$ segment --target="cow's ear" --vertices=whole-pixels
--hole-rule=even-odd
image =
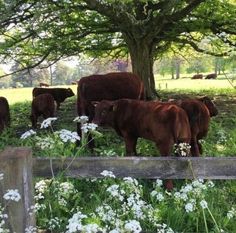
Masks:
[[[91,103],[95,108],[99,102],[100,101],[92,101]]]

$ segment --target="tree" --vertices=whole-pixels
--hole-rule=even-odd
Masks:
[[[236,6],[235,1],[231,0],[150,0],[125,0],[121,1],[115,0],[66,0],[56,1],[16,0],[6,1],[0,1],[0,12],[1,16],[0,25],[1,38],[0,51],[4,59],[9,58],[19,61],[25,67],[32,68],[46,60],[52,63],[65,57],[77,55],[83,52],[98,56],[108,54],[112,56],[123,56],[129,52],[131,59],[133,72],[139,75],[144,82],[149,97],[153,96],[155,92],[155,85],[153,71],[154,59],[162,54],[174,44],[178,45],[180,50],[187,45],[198,51],[213,55],[227,55],[235,45],[236,23],[235,24]]]

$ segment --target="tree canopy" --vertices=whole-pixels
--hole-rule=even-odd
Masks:
[[[152,96],[155,91],[155,85],[153,71],[153,63],[155,58],[161,56],[174,44],[180,51],[183,47],[190,46],[199,52],[219,56],[226,55],[234,51],[236,44],[236,0],[139,0],[125,0],[121,1],[115,0],[44,0],[40,1],[32,0],[0,0],[0,54],[3,61],[13,60],[21,64],[22,69],[35,67],[47,60],[47,66],[63,58],[77,55],[81,53],[87,53],[94,56],[123,56],[129,52],[131,59],[133,72],[140,76],[146,86],[148,96]]]

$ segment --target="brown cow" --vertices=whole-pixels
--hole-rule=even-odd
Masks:
[[[39,85],[41,87],[49,87],[49,84],[40,82]]]
[[[30,118],[32,123],[32,127],[35,128],[37,127],[37,120],[39,116],[43,115],[44,119],[46,119],[50,117],[54,117],[55,111],[55,105],[53,96],[51,94],[45,93],[46,94],[41,94],[35,97],[32,102],[32,105]]]
[[[216,79],[217,75],[216,73],[213,73],[206,75],[205,79]]]
[[[203,74],[197,74],[193,75],[194,76],[190,79],[203,79]]]
[[[114,128],[118,134],[124,138],[126,147],[126,155],[129,156],[136,155],[136,144],[139,137],[154,141],[162,156],[167,156],[171,154],[172,147],[176,143],[184,142],[189,143],[191,136],[188,118],[184,110],[174,104],[168,103],[156,102],[152,101],[148,102],[136,100],[124,99],[114,101],[107,101],[105,100],[98,103],[95,109],[95,115],[93,122],[101,126],[109,126]]]
[[[78,83],[77,93],[78,99],[78,116],[84,115],[88,115],[90,122],[94,116],[94,107],[91,101],[112,100],[116,100],[124,98],[134,99],[138,99],[142,100],[145,98],[144,87],[142,82],[139,77],[132,73],[124,72],[119,72],[115,73],[111,73],[100,75],[93,75],[81,78]],[[94,147],[94,142],[89,134],[89,147],[92,148]],[[77,131],[80,136],[81,135],[80,124],[77,124]]]
[[[77,81],[71,81],[72,86],[73,85],[77,85]]]
[[[33,97],[35,97],[41,94],[43,94],[47,93],[52,95],[57,104],[57,109],[59,109],[61,103],[68,97],[74,96],[74,94],[71,88],[39,88],[35,87],[33,90]]]
[[[215,116],[219,113],[216,107],[212,101],[207,97],[201,97],[203,98],[193,99],[186,99],[174,101],[177,105],[183,108],[186,112],[188,116],[191,130],[191,155],[194,156],[200,156],[201,153],[202,155],[202,147],[199,141],[201,139],[207,136],[210,121],[210,117]]]
[[[5,128],[10,126],[10,114],[9,105],[7,99],[4,97],[0,97],[0,134]]]
[[[137,155],[136,149],[137,139],[141,137],[155,142],[162,156],[166,156],[170,155],[174,144],[177,143],[184,142],[189,143],[191,136],[188,118],[184,110],[176,105],[168,103],[139,101],[139,100],[122,99],[115,101],[108,101],[104,100],[97,104],[95,111],[95,116],[93,122],[101,126],[109,126],[114,128],[118,134],[124,138],[126,149],[126,156]],[[171,180],[166,180],[165,187],[169,190],[173,189],[173,184]]]

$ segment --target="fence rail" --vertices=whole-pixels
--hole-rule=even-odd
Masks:
[[[33,176],[46,177],[52,177],[58,174],[62,174],[69,177],[86,178],[101,177],[100,173],[104,170],[112,171],[117,177],[124,177],[129,176],[137,178],[156,179],[156,178],[165,179],[194,179],[198,178],[207,179],[236,179],[236,157],[212,157],[198,158],[194,157],[188,158],[164,157],[114,157],[110,158],[106,157],[55,158],[32,158],[32,152],[30,148],[6,148],[0,155],[0,173],[4,173],[4,179],[0,181],[0,199],[3,206],[6,206],[6,211],[9,217],[7,221],[7,225],[11,232],[25,232],[25,229],[30,226],[35,226],[35,218],[34,214],[29,214],[29,207],[34,204],[33,195],[34,197]],[[5,202],[2,195],[9,189],[18,189],[22,199],[19,202],[11,204]]]

